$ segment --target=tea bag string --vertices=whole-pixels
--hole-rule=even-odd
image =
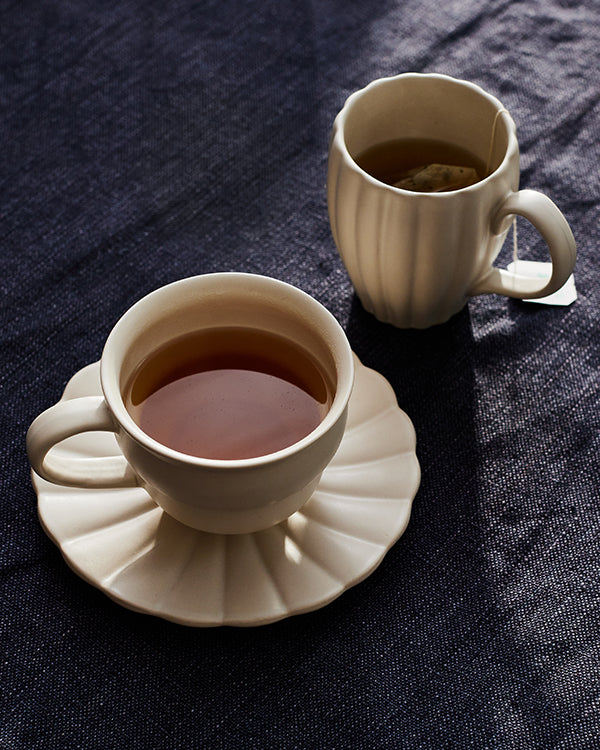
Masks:
[[[496,133],[497,123],[499,118],[502,114],[506,114],[510,116],[510,114],[506,108],[501,108],[496,113],[492,126],[492,131],[490,141],[485,173],[487,177],[490,173],[492,156]],[[517,224],[517,218],[515,214],[512,221],[513,239],[513,260],[515,267],[518,260]]]

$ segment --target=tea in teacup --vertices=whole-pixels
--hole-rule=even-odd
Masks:
[[[486,165],[475,154],[455,144],[434,139],[418,138],[400,138],[379,143],[368,148],[357,156],[355,160],[360,167],[378,180],[391,186],[418,192],[444,192],[469,186],[481,180],[486,174]]]
[[[128,411],[145,433],[159,442],[182,453],[205,458],[230,460],[251,458],[276,452],[304,438],[318,426],[330,407],[334,390],[325,373],[312,355],[290,340],[270,332],[241,327],[207,328],[178,338],[155,351],[143,361],[131,378],[126,390],[125,401]]]

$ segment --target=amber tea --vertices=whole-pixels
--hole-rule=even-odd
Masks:
[[[313,357],[294,343],[278,335],[254,329],[238,328],[214,328],[191,333],[167,344],[145,359],[133,375],[126,390],[125,403],[132,417],[144,432],[159,442],[182,453],[212,459],[244,459],[276,452],[297,442],[315,429],[328,411],[333,397],[333,388]]]
[[[486,175],[486,166],[483,161],[467,150],[453,144],[431,139],[404,138],[384,142],[373,146],[364,151],[356,157],[356,163],[364,170],[380,181],[389,185],[417,192],[445,192],[466,187],[479,181]]]

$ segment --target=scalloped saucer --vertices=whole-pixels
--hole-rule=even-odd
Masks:
[[[345,435],[335,457],[323,473],[315,494],[301,510],[275,527],[251,534],[230,536],[205,533],[180,524],[162,511],[142,488],[92,489],[65,487],[49,483],[32,472],[40,520],[46,533],[59,547],[68,565],[82,578],[125,607],[189,626],[255,626],[320,608],[371,574],[406,528],[420,480],[420,468],[415,451],[415,433],[411,421],[398,406],[392,387],[382,375],[364,366],[355,357],[356,376]],[[94,432],[71,437],[53,449],[83,456],[113,455],[120,452],[113,434]],[[93,363],[73,375],[61,399],[100,394],[99,363]]]

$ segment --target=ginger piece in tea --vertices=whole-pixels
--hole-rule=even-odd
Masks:
[[[443,164],[430,164],[409,170],[402,178],[394,182],[393,186],[412,191],[433,193],[450,191],[460,189],[478,182],[480,178],[476,170],[471,167]]]
[[[435,140],[416,138],[407,138],[388,141],[371,146],[356,157],[356,161],[360,167],[377,179],[389,185],[412,191],[432,193],[456,190],[474,184],[486,175],[486,166],[477,156],[466,149],[453,144]]]

